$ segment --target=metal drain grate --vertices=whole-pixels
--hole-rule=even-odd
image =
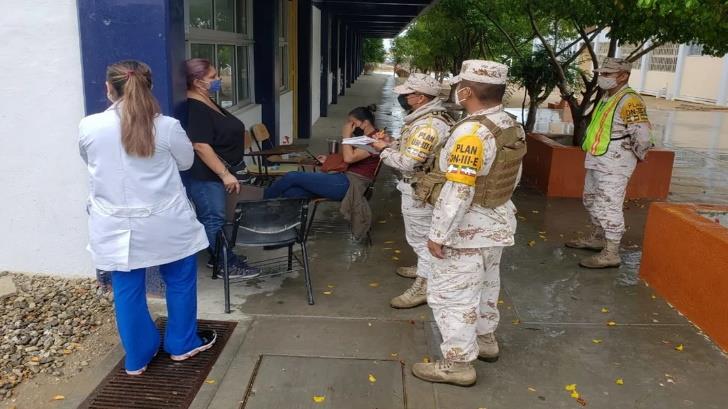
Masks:
[[[78,409],[183,409],[189,407],[231,335],[237,324],[236,322],[198,320],[199,330],[216,330],[218,337],[215,345],[209,350],[183,362],[175,362],[160,348],[160,353],[150,364],[143,375],[134,377],[126,375],[122,359],[81,405]],[[166,319],[160,319],[156,322],[163,337]]]

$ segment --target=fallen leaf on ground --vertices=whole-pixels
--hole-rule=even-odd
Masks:
[[[515,319],[517,320],[513,320],[512,323],[512,324],[517,325],[518,325],[522,322],[521,321],[520,319]]]
[[[212,379],[207,379],[205,382],[205,383],[210,384],[215,384],[216,382],[216,380]]]
[[[684,349],[684,345],[682,344],[680,344],[675,347],[676,352],[677,351],[682,352]]]
[[[522,221],[528,220],[526,218],[526,217],[521,216],[517,216],[518,219]]]
[[[621,378],[617,378],[619,379],[616,379],[615,383],[618,385],[624,385],[624,380]]]
[[[65,400],[65,396],[63,395],[56,395],[51,399],[55,401],[61,400]]]
[[[377,282],[373,282],[369,284],[370,287],[375,288],[379,287],[379,283]]]
[[[390,354],[392,357],[397,357],[398,355],[399,354],[395,352]]]
[[[536,243],[535,240],[531,240],[528,242],[528,246],[532,247],[535,246]]]
[[[401,252],[401,250],[394,250],[395,255],[396,254],[400,254]]]
[[[324,291],[323,294],[326,295],[332,295],[333,292],[331,291]]]
[[[542,235],[544,235],[548,233],[545,231],[539,231],[538,233]]]
[[[313,401],[316,403],[323,403],[325,400],[326,399],[325,396],[313,396]]]
[[[575,384],[569,384],[565,386],[565,390],[568,391],[575,391],[577,385]]]
[[[580,397],[576,399],[577,403],[578,403],[583,406],[586,406],[587,404],[586,400],[584,400],[584,399]]]
[[[615,321],[608,321],[607,324],[609,326],[615,326],[617,325]]]
[[[391,250],[393,249],[390,247],[385,247],[387,248],[383,248],[383,250],[388,250],[386,251]]]
[[[533,387],[528,387],[528,390],[531,392],[536,392],[536,389],[532,388]]]
[[[653,299],[654,300],[658,298],[654,295],[651,295],[651,299]]]
[[[502,300],[498,300],[498,304],[504,304],[504,301]]]
[[[375,383],[377,379],[376,378],[373,374],[369,374],[368,377],[369,382],[374,383]]]
[[[380,224],[384,224],[388,222],[385,220],[381,220],[377,222]]]
[[[601,339],[594,339],[591,341],[595,344],[599,344],[603,342]]]
[[[399,260],[399,257],[394,256],[393,258],[392,256],[392,260],[397,261]]]
[[[575,391],[572,391],[570,396],[575,399],[579,399],[580,397],[580,396],[579,392],[574,390]]]
[[[326,286],[331,289],[335,288],[335,285],[329,284]]]
[[[531,212],[534,214],[538,214],[540,212],[537,210],[532,210]]]
[[[387,240],[389,241],[385,241],[384,244],[392,244],[396,242],[392,240]]]
[[[601,310],[602,313],[608,313],[609,311],[609,309],[605,307],[604,306]]]
[[[424,363],[430,363],[430,361],[429,357],[424,357],[423,360]]]

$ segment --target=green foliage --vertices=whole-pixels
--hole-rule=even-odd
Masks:
[[[386,53],[382,39],[372,38],[365,38],[363,44],[363,58],[366,63],[383,63],[385,59]]]

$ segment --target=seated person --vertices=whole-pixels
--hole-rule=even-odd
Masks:
[[[343,159],[349,166],[347,172],[337,173],[291,172],[280,178],[264,191],[264,199],[281,197],[294,198],[324,198],[335,201],[342,201],[350,187],[350,178],[364,179],[369,182],[373,181],[379,161],[379,155],[351,145],[342,144],[341,148]],[[388,137],[376,129],[374,114],[376,106],[372,105],[367,107],[358,107],[349,112],[347,120],[342,129],[342,135],[344,139],[354,136],[369,136],[373,138],[388,141]],[[326,155],[320,155],[316,158],[322,163],[326,160]]]

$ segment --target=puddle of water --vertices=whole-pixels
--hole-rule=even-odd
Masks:
[[[622,264],[619,268],[619,272],[615,280],[618,286],[625,287],[634,286],[638,284],[640,280],[639,275],[639,270],[642,253],[641,251],[632,251],[630,252],[622,252],[621,256],[622,260]]]
[[[699,210],[697,213],[706,218],[710,220],[720,224],[725,227],[728,227],[728,212],[715,211]]]

